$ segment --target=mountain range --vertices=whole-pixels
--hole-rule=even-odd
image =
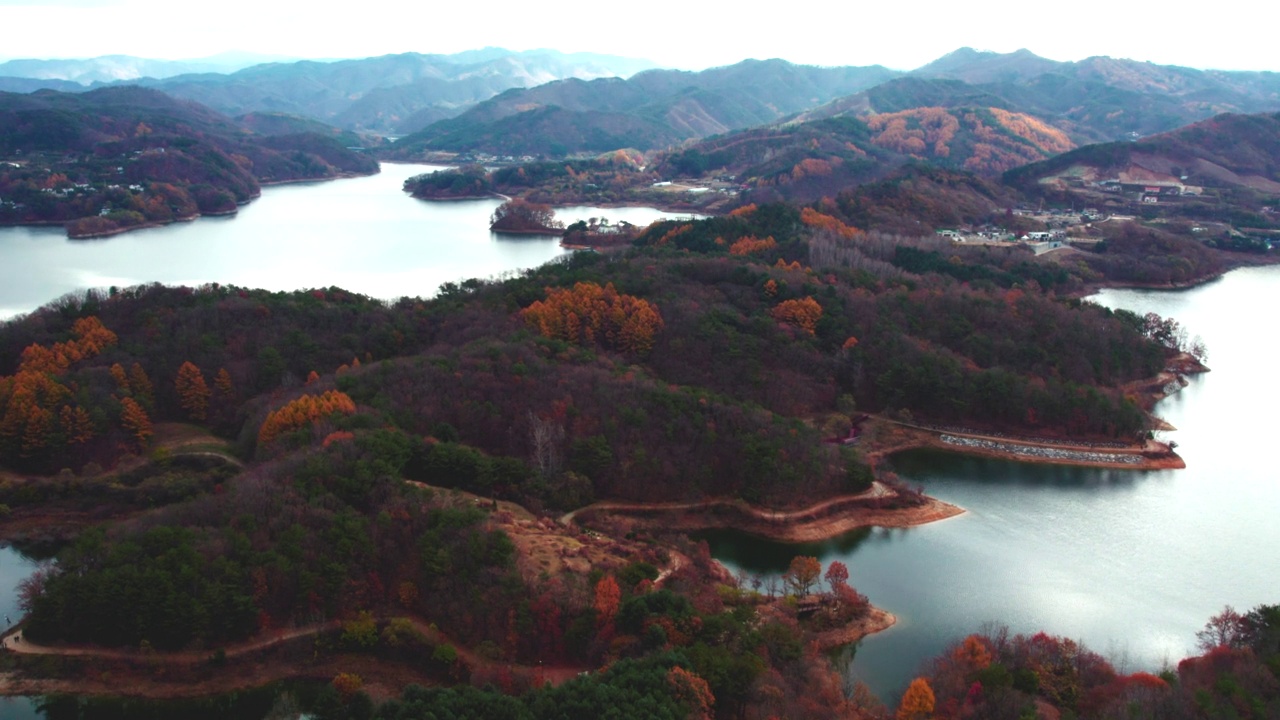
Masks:
[[[783,128],[814,121],[847,116],[866,120],[875,116],[934,108],[963,117],[971,111],[1021,115],[1051,134],[1063,134],[1070,142],[1065,147],[1056,139],[1040,151],[1051,155],[1075,145],[1135,138],[1166,131],[1225,112],[1254,113],[1280,109],[1280,73],[1206,71],[1101,57],[1075,62],[1059,62],[1038,57],[1026,50],[1005,54],[979,52],[964,48],[907,74],[881,67],[822,68],[799,66],[781,60],[749,61],[696,73],[662,70],[643,72],[628,80],[560,81],[525,89],[513,89],[399,140],[391,156],[408,159],[429,151],[556,155],[606,151],[624,147],[648,150],[733,131],[768,126]],[[997,162],[986,169],[998,173],[1011,165]],[[1021,163],[1040,158],[1025,155]]]
[[[453,115],[508,88],[533,86],[564,78],[589,79],[630,75],[654,65],[648,61],[587,53],[568,54],[550,50],[518,52],[489,48],[450,55],[400,54],[354,60],[278,62],[258,64],[229,73],[210,72],[171,74],[172,65],[154,66],[158,74],[147,77],[130,76],[126,82],[154,88],[179,98],[195,101],[232,116],[255,112],[289,113],[313,118],[344,129],[388,135],[404,134]],[[12,61],[0,66],[0,90],[27,92],[42,88],[72,91],[85,89],[74,81],[88,77],[85,71],[60,65],[74,61]],[[23,73],[23,77],[6,77],[6,68]],[[150,61],[141,61],[135,66],[151,68]]]

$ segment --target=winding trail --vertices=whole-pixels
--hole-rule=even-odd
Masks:
[[[895,492],[879,481],[874,481],[871,488],[859,494],[837,496],[797,510],[771,510],[753,506],[740,499],[717,498],[700,501],[678,502],[657,502],[651,503],[603,501],[580,508],[562,515],[558,520],[565,525],[572,525],[579,513],[592,511],[626,513],[633,512],[655,513],[706,510],[718,507],[729,507],[760,520],[771,522],[799,521],[824,512],[835,506],[851,502],[893,496]]]
[[[227,658],[239,657],[271,649],[285,642],[341,630],[342,624],[338,619],[275,632],[245,641],[203,651],[144,651],[137,649],[106,648],[89,645],[45,645],[29,642],[22,634],[20,627],[13,629],[0,638],[0,650],[27,655],[49,655],[123,661],[161,661],[189,665],[207,663],[214,652],[221,648]],[[449,644],[472,669],[490,670],[505,669],[517,676],[531,677],[540,676],[556,685],[592,669],[585,666],[527,666],[491,660],[481,656],[468,646],[455,642],[433,625],[415,616],[395,616],[409,620],[414,630],[435,645]]]

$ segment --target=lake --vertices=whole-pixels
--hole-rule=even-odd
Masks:
[[[1173,665],[1195,650],[1195,632],[1227,603],[1240,610],[1280,602],[1280,526],[1274,515],[1280,504],[1280,480],[1265,450],[1274,440],[1268,412],[1280,403],[1280,386],[1270,379],[1273,341],[1263,324],[1280,286],[1280,267],[1239,269],[1205,286],[1178,292],[1107,290],[1091,298],[1102,305],[1175,317],[1208,344],[1210,373],[1192,377],[1188,387],[1157,405],[1155,412],[1179,429],[1162,436],[1176,440],[1188,467],[1180,471],[1141,472],[1067,468],[916,452],[895,458],[895,470],[931,495],[969,510],[962,516],[910,530],[865,530],[816,545],[790,546],[732,533],[706,533],[714,555],[733,569],[779,574],[796,553],[847,563],[853,585],[899,618],[898,626],[862,641],[848,672],[893,703],[923,663],[952,642],[991,623],[1003,623],[1016,633],[1047,632],[1080,640],[1128,671]]]
[[[442,283],[477,277],[483,278],[538,266],[565,253],[557,237],[517,236],[489,232],[489,218],[501,200],[431,202],[416,200],[402,191],[404,179],[441,166],[384,163],[380,174],[369,177],[265,187],[260,198],[241,208],[235,216],[203,218],[96,240],[69,240],[61,227],[0,227],[0,320],[30,311],[66,293],[89,287],[128,286],[152,282],[193,286],[213,282],[274,290],[290,290],[334,286],[383,299],[433,295]],[[567,223],[596,216],[643,225],[661,217],[687,217],[650,208],[557,208],[557,217]]]
[[[1194,632],[1226,603],[1241,609],[1280,601],[1280,525],[1273,516],[1280,503],[1280,481],[1263,451],[1272,441],[1264,413],[1280,403],[1280,387],[1269,379],[1271,342],[1262,324],[1280,281],[1280,267],[1237,270],[1208,285],[1180,292],[1106,291],[1094,298],[1104,305],[1176,317],[1208,343],[1213,372],[1192,378],[1191,385],[1156,408],[1173,426],[1187,470],[1144,473],[1074,469],[967,458],[958,455],[915,453],[896,459],[896,470],[931,494],[969,510],[960,517],[912,530],[867,530],[811,546],[788,546],[730,533],[710,534],[714,554],[731,567],[778,574],[795,553],[845,561],[853,584],[876,604],[898,615],[900,624],[861,643],[849,671],[891,702],[923,662],[953,640],[996,620],[1019,632],[1046,631],[1082,640],[1126,669],[1153,669],[1176,662],[1194,648]],[[434,168],[420,165],[385,165],[381,175],[340,181],[271,187],[233,218],[210,218],[93,241],[68,241],[58,228],[0,228],[0,318],[24,313],[77,288],[152,282],[195,284],[217,282],[282,290],[335,285],[381,298],[432,294],[442,282],[491,276],[541,264],[564,253],[555,238],[499,236],[486,229],[497,200],[433,203],[414,200],[400,191],[405,178]],[[32,564],[10,550],[0,553],[0,611],[14,616],[13,589]],[[557,212],[566,223],[596,215],[642,224],[664,214],[654,209],[569,208]],[[35,717],[30,701],[0,699],[0,718]]]

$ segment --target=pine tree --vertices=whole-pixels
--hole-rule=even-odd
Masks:
[[[190,418],[197,421],[203,421],[207,418],[208,402],[211,393],[205,381],[202,373],[197,366],[188,361],[183,364],[180,368],[175,382],[175,386],[181,406],[186,410]]]
[[[125,398],[121,400],[122,409],[121,416],[121,423],[125,430],[130,433],[136,441],[139,450],[144,449],[148,443],[152,435],[151,421],[144,409],[135,401],[131,398]]]

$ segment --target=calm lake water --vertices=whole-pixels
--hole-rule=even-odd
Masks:
[[[89,241],[69,241],[61,228],[0,227],[0,320],[31,311],[66,293],[89,287],[129,286],[147,282],[194,285],[212,282],[278,290],[336,286],[383,299],[434,294],[442,283],[478,277],[485,278],[537,266],[566,253],[556,237],[499,235],[488,230],[489,217],[501,200],[430,202],[416,200],[401,191],[405,178],[442,168],[430,165],[384,164],[378,176],[263,188],[262,196],[231,217],[206,218]],[[0,548],[0,614],[17,620],[16,587],[36,565],[11,548]],[[557,217],[567,223],[596,216],[643,225],[662,217],[687,217],[650,208],[603,208],[579,206],[557,209]],[[0,720],[20,720],[42,717],[31,698],[0,698]],[[194,709],[185,706],[176,716],[193,716]],[[165,705],[146,709],[165,717]],[[105,716],[119,717],[117,708],[107,708]]]
[[[1280,283],[1280,267],[1238,270],[1209,285],[1182,292],[1105,291],[1094,299],[1104,305],[1176,317],[1208,343],[1212,371],[1157,407],[1157,412],[1174,425],[1187,470],[1144,473],[1071,469],[922,453],[897,458],[898,471],[936,496],[970,511],[957,518],[915,529],[861,531],[818,545],[789,546],[731,533],[710,534],[714,554],[732,568],[779,574],[795,553],[845,561],[855,587],[900,618],[898,625],[861,643],[849,672],[892,702],[922,663],[952,641],[991,622],[1005,623],[1015,632],[1045,631],[1077,638],[1131,671],[1176,662],[1194,648],[1194,632],[1226,603],[1241,609],[1280,601],[1280,522],[1280,478],[1263,452],[1274,434],[1262,414],[1280,403],[1280,385],[1268,380],[1274,343],[1264,326]],[[435,168],[418,165],[385,165],[379,176],[324,183],[271,187],[233,218],[209,218],[97,241],[68,241],[58,229],[0,228],[0,318],[29,311],[67,292],[90,286],[218,282],[282,290],[335,285],[381,298],[432,294],[442,282],[494,275],[540,264],[564,253],[556,239],[498,236],[487,231],[487,220],[498,200],[427,204],[401,193],[403,179]],[[0,612],[15,617],[15,585],[35,566],[17,552],[0,549]],[[642,224],[664,214],[652,209],[573,208],[557,212],[567,223],[596,215]],[[30,700],[0,698],[0,719],[39,717]]]
[[[371,177],[267,187],[259,199],[241,208],[235,216],[206,218],[97,240],[71,241],[59,227],[0,228],[0,319],[30,311],[66,293],[88,287],[128,286],[148,282],[195,285],[211,282],[277,290],[336,286],[382,299],[433,295],[442,283],[536,267],[566,252],[555,237],[502,235],[490,232],[488,219],[501,200],[422,202],[401,192],[405,178],[441,167],[409,164],[383,164],[381,173]],[[569,207],[557,210],[557,217],[567,223],[600,216],[641,225],[671,214],[648,208]]]
[[[714,555],[731,567],[759,573],[780,573],[796,553],[847,563],[854,586],[900,619],[896,627],[865,640],[858,648],[849,672],[893,703],[924,662],[953,641],[995,622],[1025,634],[1042,630],[1080,640],[1129,671],[1173,664],[1194,650],[1196,631],[1227,603],[1239,609],[1280,602],[1280,525],[1274,516],[1280,505],[1280,475],[1265,451],[1275,440],[1269,411],[1280,403],[1280,386],[1270,379],[1276,343],[1265,327],[1280,286],[1280,267],[1240,269],[1211,284],[1181,292],[1108,290],[1092,298],[1102,305],[1175,317],[1208,343],[1210,373],[1192,377],[1189,387],[1158,405],[1155,412],[1179,429],[1164,436],[1177,441],[1188,468],[1179,471],[1135,472],[1076,469],[969,458],[945,453],[909,453],[894,460],[897,471],[931,495],[969,510],[957,518],[914,529],[861,531],[818,545],[790,546],[732,533],[708,533]]]

